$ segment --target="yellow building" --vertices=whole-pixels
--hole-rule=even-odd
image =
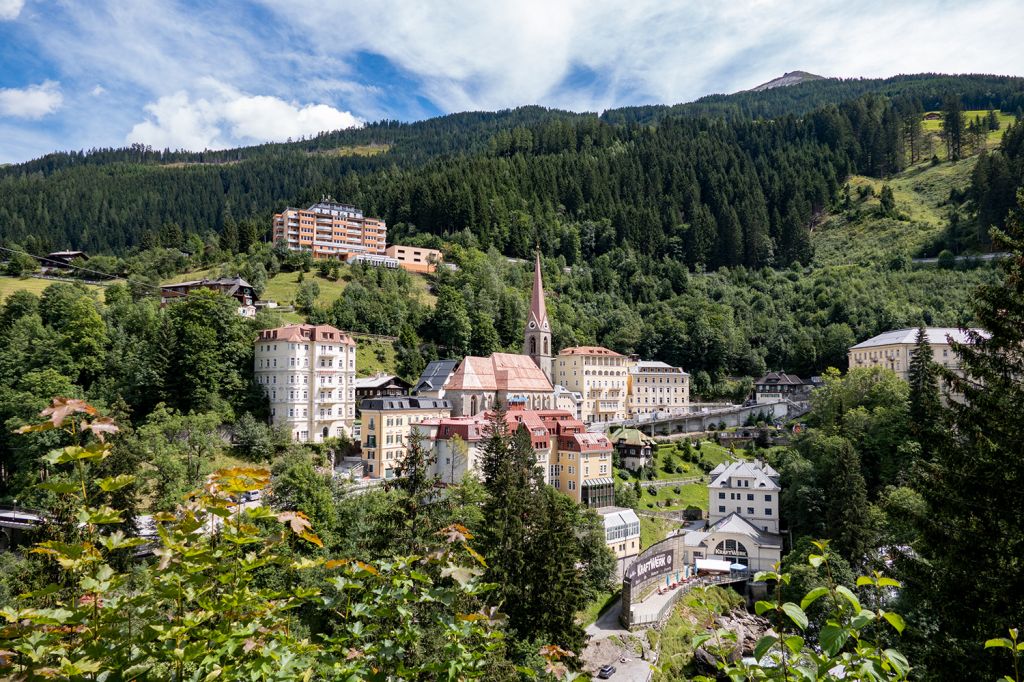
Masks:
[[[916,345],[917,328],[910,328],[886,332],[851,347],[848,352],[849,368],[882,367],[893,371],[904,380],[908,379],[912,353]],[[959,361],[951,346],[950,341],[966,344],[971,342],[964,330],[956,328],[925,328],[928,342],[932,349],[932,359],[937,365],[955,370],[959,368]],[[987,335],[984,330],[972,329],[977,333]]]
[[[562,386],[572,392],[579,392],[583,399],[580,417],[586,423],[624,420],[627,415],[627,389],[628,377],[626,357],[607,348],[590,346],[579,346],[563,349],[553,361],[554,383]]]
[[[628,411],[630,417],[657,412],[682,413],[689,409],[689,386],[690,376],[681,368],[671,366],[664,362],[639,360],[628,364]]]
[[[445,418],[451,416],[451,402],[445,399],[406,397],[385,397],[363,400],[360,406],[361,414],[361,448],[364,465],[364,475],[373,478],[392,478],[407,454],[407,444],[414,424],[425,420]]]
[[[387,256],[396,259],[400,267],[408,271],[425,273],[436,271],[438,265],[443,262],[443,255],[441,251],[434,249],[401,245],[389,245],[385,251]]]

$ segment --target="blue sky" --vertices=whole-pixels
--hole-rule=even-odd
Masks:
[[[701,0],[550,0],[413,2],[401,0],[0,0],[0,163],[27,160],[51,151],[142,143],[161,148],[217,148],[297,137],[383,118],[413,120],[450,112],[539,104],[588,112],[632,104],[684,102],[708,93],[740,91],[797,68],[830,76],[886,76],[927,71],[1009,73],[1024,62],[1024,44],[1018,33],[1024,22],[1024,4],[1016,0],[867,0],[863,1]]]

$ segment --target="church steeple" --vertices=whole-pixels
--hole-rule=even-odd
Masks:
[[[552,380],[551,335],[551,330],[546,310],[542,279],[540,254],[538,249],[535,260],[534,278],[530,309],[528,313],[524,334],[524,348],[523,353],[531,357],[540,369]]]

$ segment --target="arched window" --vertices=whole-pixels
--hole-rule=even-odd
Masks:
[[[546,356],[550,354],[549,345],[549,339],[545,337],[543,341],[543,354]]]
[[[470,415],[477,415],[477,397],[473,396],[471,399],[471,410]]]
[[[536,338],[531,336],[530,341],[530,354],[532,355],[536,355],[537,349]]]

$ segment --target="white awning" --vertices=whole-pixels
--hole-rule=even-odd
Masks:
[[[704,559],[697,559],[695,563],[697,571],[703,571],[701,570],[716,572],[729,573],[731,570],[731,561]]]
[[[614,483],[613,478],[607,477],[609,478],[586,479],[583,483],[584,487],[589,487],[605,485],[613,485]]]

